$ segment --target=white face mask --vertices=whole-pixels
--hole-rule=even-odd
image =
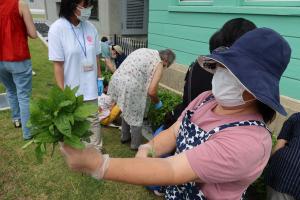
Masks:
[[[80,16],[78,16],[76,15],[79,20],[81,21],[85,21],[89,19],[91,15],[91,13],[92,7],[84,8],[78,6],[77,8],[80,12],[81,13]]]
[[[212,80],[212,92],[216,100],[221,106],[228,107],[232,107],[242,105],[246,104],[245,103],[245,102],[242,96],[242,95],[245,90],[245,89],[239,81],[232,75],[230,71],[225,68],[219,67],[218,66]]]

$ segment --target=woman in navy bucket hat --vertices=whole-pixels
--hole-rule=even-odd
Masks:
[[[144,185],[166,185],[166,191],[165,198],[169,200],[238,200],[243,199],[243,195],[248,186],[260,176],[270,157],[272,144],[271,136],[266,124],[272,121],[276,111],[285,114],[284,110],[280,104],[278,84],[281,76],[288,64],[290,57],[290,48],[286,41],[277,33],[270,29],[258,28],[245,34],[230,47],[222,51],[214,51],[211,55],[199,58],[200,65],[214,73],[212,84],[212,90],[203,93],[193,100],[175,123],[146,144],[140,146],[135,158],[109,158],[108,154],[104,155],[92,148],[77,150],[63,144],[61,146],[61,151],[71,169],[84,172],[98,179],[104,179]],[[167,158],[159,158],[162,154],[170,153],[175,150],[175,155]]]
[[[267,28],[257,28],[249,34],[245,34],[242,38],[234,43],[231,47],[221,51],[216,51],[211,55],[204,57],[200,57],[199,62],[204,68],[211,72],[215,70],[204,67],[205,61],[209,60],[213,60],[225,66],[244,86],[250,93],[254,95],[256,99],[283,115],[287,114],[280,102],[279,83],[280,79],[290,60],[291,50],[287,41],[276,32]]]

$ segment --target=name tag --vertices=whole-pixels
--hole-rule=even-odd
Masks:
[[[87,66],[83,66],[83,71],[85,72],[89,72],[94,70],[94,69],[93,65],[85,65]]]
[[[84,59],[82,62],[83,72],[89,72],[94,70],[94,68],[93,63],[88,61],[89,60]]]

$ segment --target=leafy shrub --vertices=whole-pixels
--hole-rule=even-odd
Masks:
[[[110,71],[106,71],[106,67],[105,60],[104,62],[101,58],[100,61],[100,63],[102,75],[103,78],[109,82],[111,78],[112,74]]]
[[[109,82],[111,78],[112,74],[111,72],[106,71],[102,71],[102,76],[104,79],[105,80]]]
[[[151,104],[150,107],[148,115],[148,118],[152,126],[153,130],[157,129],[163,122],[166,113],[172,111],[174,107],[178,104],[182,102],[182,98],[181,96],[174,93],[165,89],[161,89],[158,91],[158,95],[160,99],[163,103],[163,107],[161,109],[157,110],[154,108],[154,104]]]

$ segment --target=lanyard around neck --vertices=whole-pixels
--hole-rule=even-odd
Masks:
[[[82,29],[82,34],[83,42],[83,46],[79,39],[79,35],[78,37],[74,29],[72,24],[70,22],[71,27],[76,39],[78,42],[81,48],[81,49],[83,52],[85,56],[86,57],[87,57],[86,48],[85,37],[83,28],[83,24],[82,23],[80,29]]]

